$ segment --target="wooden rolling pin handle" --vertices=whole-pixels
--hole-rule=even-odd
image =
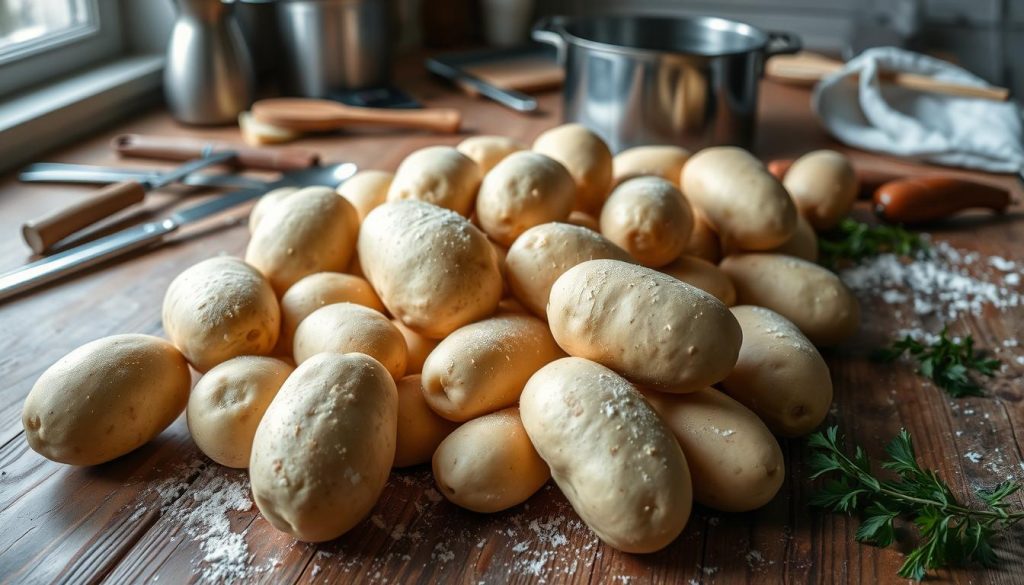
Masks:
[[[906,179],[882,184],[875,193],[873,200],[876,213],[886,221],[904,224],[920,224],[944,219],[964,210],[976,208],[988,208],[1000,214],[1006,210],[1010,202],[1010,196],[1007,190],[995,186],[947,177],[935,176]]]
[[[367,112],[360,112],[360,116],[351,118],[352,123],[383,126],[418,129],[441,133],[457,133],[461,125],[461,114],[457,109],[443,108],[433,108],[418,110],[398,110],[379,108],[375,108]]]
[[[244,168],[279,171],[287,171],[304,169],[320,164],[320,158],[317,153],[304,149],[291,147],[281,148],[264,148],[242,147],[230,144],[177,137],[152,136],[135,134],[126,134],[115,137],[112,142],[112,148],[122,156],[150,158],[164,160],[185,161],[203,157],[215,152],[230,150],[237,152],[236,163]]]
[[[99,190],[94,195],[71,206],[36,220],[27,222],[21,227],[24,240],[35,253],[44,254],[56,243],[70,235],[86,227],[119,211],[144,200],[146,190],[142,184],[131,180],[110,185]]]
[[[904,176],[889,172],[857,168],[855,171],[859,184],[858,198],[866,200],[872,199],[876,190],[883,184],[904,178]],[[769,172],[781,181],[796,159],[777,159],[770,161],[767,165]]]
[[[302,98],[274,98],[257,101],[250,110],[257,121],[284,129],[307,132],[330,131],[351,126],[370,126],[417,129],[443,133],[456,133],[461,126],[461,114],[457,109],[444,108],[402,109],[354,107],[327,100]]]

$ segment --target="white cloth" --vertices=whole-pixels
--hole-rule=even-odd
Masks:
[[[911,91],[879,81],[879,71],[897,71],[928,75],[938,79],[967,85],[988,86],[984,80],[950,63],[893,47],[870,49],[847,63],[841,70],[819,82],[814,91],[812,101],[814,109],[828,130],[839,140],[849,145],[871,151],[918,159],[944,165],[964,167],[992,172],[1016,172],[1024,169],[1024,151],[1021,110],[1016,103],[957,97]],[[859,82],[853,83],[844,79],[859,73]]]

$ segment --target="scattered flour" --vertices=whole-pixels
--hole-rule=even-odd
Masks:
[[[983,459],[983,455],[974,451],[969,451],[963,456],[967,459],[973,463],[979,463]]]

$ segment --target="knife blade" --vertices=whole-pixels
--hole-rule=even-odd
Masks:
[[[133,169],[82,164],[44,162],[31,164],[23,169],[18,177],[21,182],[35,183],[40,182],[50,182],[96,184],[106,184],[124,181],[148,181],[164,171],[156,169]],[[194,172],[183,177],[179,182],[186,185],[204,187],[262,187],[266,185],[266,181],[235,174],[204,174]]]
[[[479,78],[464,70],[434,58],[428,58],[425,65],[429,71],[453,81],[460,82],[475,89],[481,94],[503,105],[520,112],[534,112],[538,106],[536,99],[519,91],[500,88]]]
[[[141,249],[155,247],[162,243],[165,237],[184,226],[212,216],[227,209],[259,197],[268,191],[281,186],[308,185],[323,185],[336,187],[355,173],[358,167],[350,162],[285,173],[280,180],[258,187],[238,190],[175,212],[163,219],[131,227],[107,236],[53,255],[0,275],[0,301],[4,300],[87,268]]]

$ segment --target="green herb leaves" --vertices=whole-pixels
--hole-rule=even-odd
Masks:
[[[897,359],[906,353],[919,362],[918,371],[921,375],[931,379],[953,397],[974,396],[983,395],[982,388],[971,376],[972,371],[989,377],[993,376],[1001,364],[1000,360],[985,357],[981,352],[974,350],[974,339],[969,334],[959,342],[948,337],[946,328],[942,329],[938,340],[928,346],[908,336],[895,342],[889,347],[876,351],[873,356],[876,360],[888,363]]]
[[[909,255],[929,249],[926,242],[918,235],[896,226],[878,225],[871,225],[849,218],[844,218],[834,231],[822,235],[819,239],[819,263],[828,268],[834,270],[845,261],[855,263],[864,259],[886,253],[901,255]]]
[[[898,540],[895,525],[898,519],[909,519],[917,528],[920,538],[899,569],[899,576],[920,581],[930,569],[973,563],[990,566],[997,560],[991,544],[997,533],[1024,519],[1024,511],[1011,511],[1006,500],[1022,488],[1020,483],[1007,481],[990,490],[977,490],[978,501],[973,508],[960,503],[949,487],[934,471],[922,469],[917,462],[910,434],[903,429],[886,449],[888,457],[880,466],[892,474],[892,480],[875,477],[869,458],[858,445],[851,456],[847,455],[843,440],[835,426],[809,437],[811,479],[830,475],[820,491],[812,495],[811,504],[839,512],[861,514],[862,521],[856,535],[858,541],[886,548]]]

